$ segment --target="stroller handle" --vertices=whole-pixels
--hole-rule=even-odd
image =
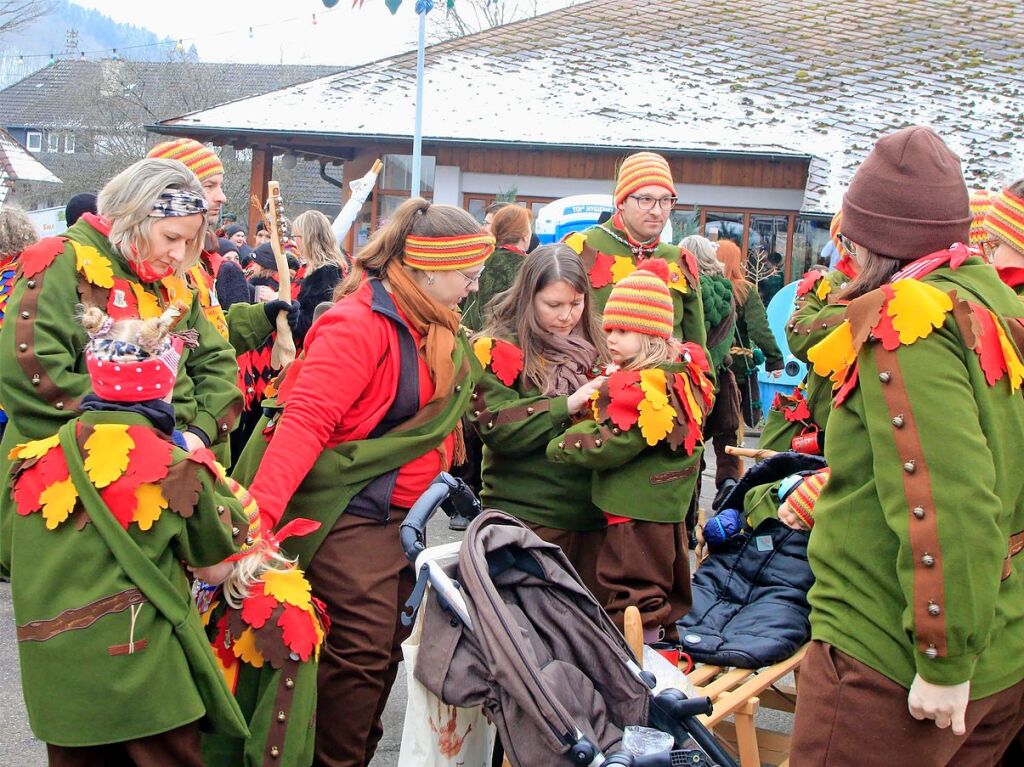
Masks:
[[[417,557],[425,548],[425,531],[426,525],[444,501],[455,491],[461,490],[462,482],[442,471],[433,482],[415,503],[400,526],[400,543],[409,561],[415,563]]]

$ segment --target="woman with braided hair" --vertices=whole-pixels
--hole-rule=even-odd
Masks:
[[[447,470],[462,452],[459,425],[480,370],[460,329],[456,307],[475,288],[495,240],[464,210],[415,198],[404,203],[355,258],[352,273],[339,288],[335,305],[319,318],[306,337],[304,353],[288,370],[277,397],[282,413],[256,430],[235,471],[257,501],[266,530],[300,516],[321,522],[320,530],[288,546],[326,606],[332,628],[320,658],[315,765],[362,767],[370,762],[383,731],[381,718],[401,657],[401,643],[407,634],[398,617],[416,577],[399,544],[398,530],[409,509],[441,470]]]

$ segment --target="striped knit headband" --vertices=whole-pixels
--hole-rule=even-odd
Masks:
[[[992,201],[984,222],[985,229],[992,235],[1019,252],[1024,254],[1024,197],[1017,196],[1007,188],[997,195],[992,196]]]
[[[452,271],[472,268],[483,264],[495,249],[495,239],[490,233],[480,232],[472,234],[443,237],[427,237],[410,235],[406,238],[404,252],[404,263],[410,267],[424,271]]]

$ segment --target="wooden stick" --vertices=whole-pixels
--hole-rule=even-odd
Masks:
[[[270,208],[271,242],[278,274],[279,287],[278,298],[283,301],[292,302],[289,270],[286,257],[281,244],[281,232],[280,187],[278,182],[271,180],[268,184],[268,200]],[[271,365],[279,371],[294,360],[296,351],[290,327],[287,320],[288,311],[282,311],[277,314],[276,323],[277,331],[271,354]]]
[[[758,460],[764,459],[775,455],[777,451],[765,449],[761,449],[745,448],[728,445],[724,448],[727,454],[746,458],[752,458]]]

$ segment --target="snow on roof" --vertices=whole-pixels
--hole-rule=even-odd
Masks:
[[[982,7],[950,0],[906,0],[896,8],[887,0],[780,0],[768,7],[759,0],[596,0],[428,48],[425,86],[424,137],[427,142],[487,142],[693,152],[800,155],[811,158],[803,210],[826,213],[838,208],[846,181],[880,135],[910,124],[930,124],[961,154],[969,184],[990,189],[1024,174],[1024,75],[1018,55],[1024,48],[1024,7],[1016,0],[991,0]],[[355,138],[408,137],[412,132],[415,91],[415,54],[407,53],[267,94],[164,121],[157,127],[201,135],[257,132]]]
[[[48,170],[42,163],[35,159],[29,151],[4,130],[0,129],[0,169],[6,177],[13,181],[36,181],[52,183],[62,183],[61,179]]]

